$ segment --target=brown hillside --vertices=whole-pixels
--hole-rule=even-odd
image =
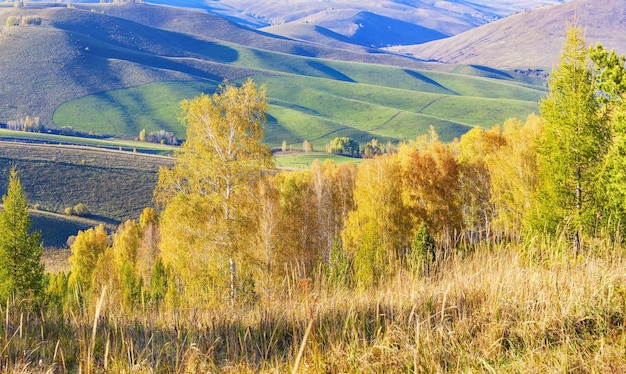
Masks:
[[[557,61],[564,39],[567,22],[578,18],[586,33],[586,40],[590,45],[600,42],[609,49],[614,48],[620,53],[626,52],[626,8],[626,0],[574,0],[562,4],[542,7],[532,11],[524,12],[512,16],[474,29],[447,39],[419,45],[391,48],[396,52],[407,54],[427,60],[434,60],[452,64],[471,64],[488,66],[502,69],[523,68],[549,68]]]
[[[369,47],[377,47],[391,45],[404,45],[439,39],[443,35],[448,36],[460,33],[523,9],[533,9],[542,4],[553,3],[558,0],[501,0],[479,1],[451,0],[372,0],[348,1],[265,0],[222,0],[218,2],[208,2],[209,11],[242,19],[242,24],[252,18],[271,27],[263,29],[275,34],[312,41],[316,41],[316,34],[301,36],[295,28],[282,26],[308,24],[316,26],[349,40],[350,43]]]

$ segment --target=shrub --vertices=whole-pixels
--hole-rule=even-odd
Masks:
[[[38,26],[36,25],[41,25],[41,18],[37,16],[24,16],[23,15],[21,24],[24,26],[27,25],[33,25]]]
[[[416,233],[411,246],[411,251],[409,255],[409,266],[428,275],[436,258],[436,247],[434,239],[431,235],[427,225],[423,222],[422,222]]]
[[[309,153],[309,152],[313,152],[313,147],[311,143],[307,140],[304,140],[303,143],[303,151]]]
[[[6,25],[7,27],[18,26],[20,25],[20,21],[19,17],[15,16],[9,16],[6,21]]]
[[[77,216],[81,217],[85,216],[89,214],[89,210],[87,208],[83,203],[78,203],[80,204],[75,205],[73,209],[73,213]]]
[[[147,138],[148,141],[154,143],[158,143],[172,145],[178,145],[178,140],[174,133],[164,131],[163,129],[158,131],[150,133]]]
[[[380,155],[384,153],[384,150],[377,139],[372,139],[371,141],[365,144],[362,154],[363,158],[371,158],[375,156]]]

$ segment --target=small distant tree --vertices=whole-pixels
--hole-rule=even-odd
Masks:
[[[139,134],[139,140],[142,141],[146,141],[146,137],[147,137],[145,128],[141,130]]]
[[[29,25],[33,25],[36,26],[41,25],[41,18],[36,16],[23,16],[22,18],[22,22],[21,22],[23,26]]]
[[[20,18],[16,16],[9,16],[6,21],[6,25],[7,27],[18,26],[20,25]]]
[[[4,210],[0,214],[0,302],[6,300],[10,295],[14,295],[18,301],[39,301],[43,295],[43,267],[41,260],[43,246],[40,233],[30,233],[31,221],[25,195],[22,189],[20,180],[15,169],[11,169],[8,190],[3,199]]]
[[[284,153],[285,152],[288,150],[288,146],[286,140],[284,140],[282,142],[281,149]]]
[[[88,215],[90,213],[87,207],[82,203],[79,203],[73,207],[73,214],[77,216],[82,217]]]
[[[371,158],[377,155],[381,155],[383,153],[383,149],[377,139],[372,139],[370,142],[366,143],[364,147],[363,146],[362,156],[365,158]]]
[[[179,142],[177,137],[172,133],[164,130],[160,130],[155,132],[151,132],[147,137],[147,141],[154,143],[166,144],[171,145],[177,145]]]
[[[313,152],[313,147],[311,143],[307,140],[304,140],[303,143],[303,151],[307,153],[312,152]]]

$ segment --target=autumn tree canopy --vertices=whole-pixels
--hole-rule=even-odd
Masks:
[[[175,156],[176,162],[172,169],[160,169],[156,195],[157,200],[163,207],[161,222],[162,241],[161,246],[164,262],[174,268],[187,292],[201,292],[198,288],[211,283],[218,289],[223,289],[220,285],[228,284],[230,299],[235,300],[237,293],[238,264],[245,264],[247,253],[253,246],[256,217],[254,199],[255,184],[260,180],[263,170],[273,165],[271,150],[261,142],[263,137],[266,105],[266,92],[263,86],[257,87],[251,79],[239,86],[223,83],[213,95],[204,94],[193,99],[183,101],[181,120],[187,127],[187,139]],[[228,281],[224,279],[224,273],[229,273]]]

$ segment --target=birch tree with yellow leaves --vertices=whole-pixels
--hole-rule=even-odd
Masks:
[[[254,199],[255,184],[260,180],[263,170],[273,165],[271,151],[263,142],[266,102],[265,86],[257,87],[250,78],[239,87],[231,84],[222,84],[213,95],[203,95],[182,102],[181,122],[187,126],[186,140],[177,154],[174,167],[161,169],[155,194],[157,201],[163,208],[161,219],[161,252],[164,262],[172,267],[178,277],[181,289],[195,300],[201,301],[207,293],[207,285],[212,285],[214,291],[224,290],[226,284],[231,303],[236,302],[238,286],[238,265],[246,262],[248,248],[253,248],[256,219]]]

